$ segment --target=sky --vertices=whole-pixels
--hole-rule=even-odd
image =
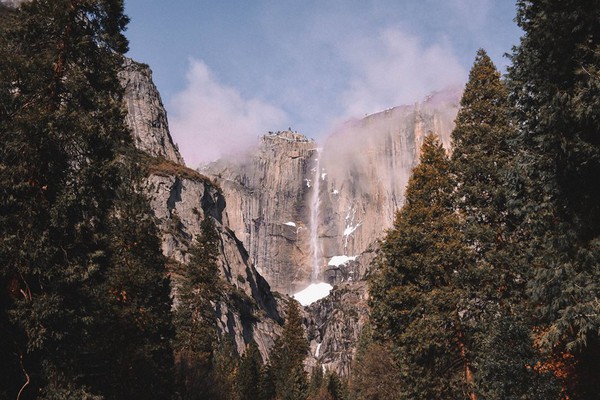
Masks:
[[[168,113],[171,133],[189,167],[236,153],[257,142],[258,137],[268,132],[290,129],[321,141],[339,123],[396,106],[418,102],[433,91],[464,85],[478,48],[484,48],[501,71],[505,72],[509,60],[503,55],[518,43],[521,32],[513,21],[516,10],[512,0],[170,0],[125,0],[126,12],[131,20],[126,35],[131,43],[128,57],[149,64]]]

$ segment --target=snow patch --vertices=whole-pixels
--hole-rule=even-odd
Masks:
[[[309,188],[311,188],[312,184],[311,186],[311,180],[309,179],[305,179],[306,183],[306,186]]]
[[[327,173],[321,173],[321,180],[325,180],[326,176],[327,176]]]
[[[320,354],[320,350],[322,343],[318,343],[316,349],[315,354],[315,358],[318,358]]]
[[[332,191],[332,194],[337,195],[339,194],[339,190],[336,189]]]
[[[335,256],[330,259],[328,263],[328,266],[333,266],[338,267],[356,259],[359,256],[354,256],[338,255],[340,256]]]
[[[315,283],[311,284],[306,288],[299,292],[295,293],[292,297],[298,301],[299,301],[301,305],[306,306],[327,296],[330,292],[333,287],[330,284],[323,282],[320,283]]]
[[[349,226],[345,229],[343,234],[344,236],[348,236],[352,234],[360,225],[360,223],[354,226]]]
[[[285,225],[295,227],[296,227],[296,224],[293,222],[289,221],[283,224]]]

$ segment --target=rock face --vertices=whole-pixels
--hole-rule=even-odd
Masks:
[[[355,281],[363,278],[372,259],[375,243],[392,224],[395,213],[403,202],[405,188],[412,169],[417,161],[422,140],[430,132],[437,134],[447,148],[450,144],[450,135],[458,108],[460,91],[450,90],[432,95],[426,101],[409,106],[401,106],[348,123],[328,138],[321,149],[315,142],[295,133],[283,132],[263,136],[258,150],[243,160],[232,162],[216,162],[204,168],[203,172],[215,178],[222,187],[228,204],[227,212],[230,220],[230,226],[248,247],[251,260],[275,290],[290,294],[297,292],[312,282],[327,281],[333,284],[346,281]]]
[[[164,158],[183,165],[184,161],[170,135],[168,127],[167,115],[157,89],[152,80],[152,72],[148,66],[126,58],[119,76],[121,83],[125,90],[124,99],[127,110],[126,121],[131,130],[136,147],[152,156]]]
[[[396,211],[403,205],[405,189],[412,169],[418,161],[420,147],[425,136],[430,133],[437,134],[446,148],[450,148],[450,136],[458,109],[460,91],[447,91],[433,94],[426,101],[409,106],[396,107],[367,117],[359,121],[349,123],[327,139],[324,146],[320,167],[323,180],[320,193],[319,229],[318,233],[321,258],[320,264],[331,266],[333,257],[338,256],[356,257],[354,279],[360,279],[364,276],[372,258],[373,245],[392,225]]]
[[[314,169],[314,160],[317,154],[317,144],[303,136],[292,132],[280,132],[262,137],[259,148],[255,153],[238,162],[220,161],[212,164],[201,171],[211,175],[222,187],[227,203],[227,213],[231,228],[247,247],[254,264],[275,290],[290,294],[295,292],[310,279],[312,268],[312,257],[310,245],[310,202]]]
[[[376,241],[392,223],[396,210],[402,205],[406,183],[418,157],[419,148],[425,135],[434,131],[448,147],[460,96],[459,91],[437,93],[422,103],[394,108],[347,124],[328,138],[323,146],[294,132],[280,132],[263,136],[257,151],[235,161],[220,161],[207,166],[203,171],[210,179],[185,167],[181,157],[169,134],[165,112],[147,66],[127,60],[120,78],[126,90],[125,97],[130,125],[138,148],[153,156],[157,166],[151,168],[146,188],[162,234],[163,253],[170,259],[176,301],[178,268],[184,268],[189,259],[188,250],[194,238],[200,231],[200,222],[209,215],[216,221],[221,240],[219,261],[223,278],[228,284],[226,299],[215,305],[221,331],[233,338],[241,354],[250,340],[256,340],[264,360],[281,330],[284,300],[271,292],[271,287],[288,295],[298,292],[312,282],[326,281],[336,285],[329,296],[305,308],[305,324],[312,352],[307,366],[321,364],[342,375],[348,375],[354,353],[354,347],[364,324],[368,318],[366,273],[370,262],[376,254]]]
[[[329,296],[305,308],[306,315],[305,320],[312,355],[309,359],[309,365],[315,365],[319,364],[327,369],[334,371],[341,376],[348,376],[354,355],[356,344],[363,327],[368,320],[368,293],[366,281],[346,283],[338,284]]]
[[[248,261],[248,256],[242,244],[231,230],[227,228],[227,220],[224,214],[225,201],[218,189],[208,181],[199,176],[196,178],[192,176],[185,177],[175,174],[154,174],[149,177],[147,191],[162,234],[162,251],[172,264],[185,266],[189,261],[188,250],[194,237],[200,233],[200,223],[204,218],[213,217],[221,238],[219,262],[222,276],[227,283],[226,300],[216,305],[221,331],[230,335],[234,340],[240,353],[244,351],[246,344],[253,340],[257,343],[262,355],[265,360],[274,340],[280,333],[282,320],[276,299],[271,292],[268,283],[262,278]],[[172,275],[175,284],[178,279],[176,273]]]
[[[188,250],[194,239],[200,232],[200,222],[209,216],[214,219],[220,238],[219,256],[220,273],[226,283],[225,298],[215,306],[221,332],[232,338],[240,355],[250,341],[256,341],[263,359],[267,359],[274,340],[280,335],[282,320],[280,307],[267,282],[254,268],[242,243],[228,226],[229,222],[225,210],[226,203],[220,188],[208,179],[197,172],[186,168],[176,146],[173,142],[168,129],[166,114],[157,91],[151,79],[151,73],[148,67],[126,59],[120,78],[125,90],[125,102],[128,114],[127,121],[131,129],[136,147],[151,156],[148,161],[150,174],[145,187],[162,236],[162,251],[169,261],[176,307],[179,272],[189,261]]]

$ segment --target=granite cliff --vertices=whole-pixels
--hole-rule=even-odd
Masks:
[[[346,124],[329,136],[322,146],[292,131],[271,133],[262,138],[257,150],[236,161],[219,161],[206,166],[201,170],[221,185],[228,203],[227,212],[230,226],[248,247],[251,260],[275,290],[292,295],[312,283],[325,281],[335,286],[329,296],[305,307],[305,324],[311,345],[310,365],[320,364],[342,375],[349,372],[358,336],[368,317],[366,274],[377,251],[377,242],[392,225],[396,211],[403,205],[405,188],[412,169],[416,165],[422,140],[430,132],[437,134],[446,148],[450,148],[450,137],[460,98],[460,90],[447,90],[431,95],[424,102],[393,108]]]
[[[137,147],[147,154],[148,174],[146,189],[160,226],[163,250],[170,262],[176,302],[178,272],[189,262],[187,251],[195,235],[199,233],[201,219],[211,216],[216,222],[221,237],[220,254],[221,275],[228,284],[226,299],[215,305],[222,333],[232,336],[241,354],[249,341],[256,340],[264,360],[281,330],[283,297],[270,289],[292,295],[312,283],[324,281],[336,286],[328,296],[304,308],[304,320],[312,354],[306,366],[320,364],[343,375],[348,373],[359,334],[368,317],[366,275],[377,248],[377,241],[391,225],[396,211],[401,206],[408,177],[418,158],[419,146],[428,132],[437,133],[448,148],[460,94],[458,90],[436,93],[423,102],[391,109],[346,124],[328,138],[322,146],[293,131],[271,133],[261,138],[258,149],[234,160],[221,160],[206,166],[199,172],[186,168],[168,130],[167,117],[147,66],[127,60],[120,76],[124,87],[129,124]]]
[[[275,338],[279,336],[282,320],[277,300],[271,291],[269,285],[253,266],[243,245],[229,225],[225,199],[219,186],[201,174],[186,167],[168,130],[167,117],[158,92],[151,78],[151,70],[145,65],[126,59],[120,78],[125,91],[124,98],[127,114],[127,122],[131,130],[137,148],[143,152],[139,159],[147,168],[148,176],[145,188],[156,217],[162,237],[162,250],[168,260],[172,279],[175,307],[177,302],[177,285],[181,271],[189,260],[188,250],[195,236],[200,233],[200,221],[209,216],[214,219],[220,236],[219,259],[221,276],[227,284],[225,299],[215,306],[221,332],[231,336],[241,354],[252,339],[257,343],[262,356],[266,359]]]
[[[313,282],[326,281],[333,284],[364,279],[378,240],[391,225],[396,211],[402,205],[405,187],[411,171],[418,159],[420,145],[427,132],[437,133],[446,147],[450,146],[450,136],[461,93],[456,89],[434,94],[421,103],[393,108],[344,125],[330,136],[322,146],[294,132],[276,132],[263,137],[256,151],[237,161],[219,161],[203,167],[202,172],[215,179],[222,188],[227,201],[230,226],[248,247],[250,257],[258,269],[276,291],[289,294],[296,293]]]

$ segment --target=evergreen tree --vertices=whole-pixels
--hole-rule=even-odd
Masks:
[[[391,399],[397,396],[401,389],[400,371],[392,356],[391,351],[385,343],[381,343],[374,341],[371,325],[368,322],[362,329],[356,348],[356,354],[352,362],[351,374],[349,381],[349,398],[353,400],[378,400]]]
[[[313,367],[310,375],[308,391],[309,399],[315,398],[318,394],[324,383],[324,374],[322,365],[318,364],[314,367]]]
[[[165,398],[170,391],[169,378],[164,372],[170,370],[170,336],[168,284],[164,275],[164,265],[147,205],[136,209],[133,201],[144,203],[145,199],[133,191],[137,183],[122,156],[132,145],[122,112],[122,91],[117,76],[128,43],[122,34],[127,22],[121,1],[34,0],[23,4],[15,11],[0,10],[0,98],[2,102],[0,109],[0,268],[0,319],[2,326],[1,371],[10,371],[0,377],[0,391],[11,397],[30,398],[42,397],[79,398],[96,395],[112,398],[143,396],[147,398]],[[129,223],[151,229],[130,231],[123,237],[121,216],[127,216]],[[130,247],[137,243],[144,243],[143,253]],[[147,329],[148,335],[141,335],[139,329]],[[114,366],[127,366],[126,372]]]
[[[215,379],[215,352],[218,346],[218,335],[214,305],[220,298],[222,293],[222,284],[219,274],[218,255],[220,240],[217,230],[210,216],[206,215],[201,224],[201,231],[194,244],[190,249],[190,262],[185,268],[179,287],[178,302],[174,316],[176,331],[175,349],[177,368],[177,386],[184,399],[210,399],[213,395]]]
[[[474,259],[466,265],[459,284],[469,296],[462,301],[463,327],[470,331],[472,356],[476,369],[477,392],[487,399],[515,399],[527,394],[531,398],[539,398],[532,392],[538,392],[536,387],[549,385],[544,376],[537,375],[531,367],[539,361],[533,349],[533,342],[526,334],[531,328],[527,318],[528,310],[523,309],[525,293],[524,282],[526,268],[517,263],[519,250],[512,242],[513,221],[507,207],[508,176],[513,166],[514,158],[510,143],[514,137],[513,128],[509,121],[510,113],[507,90],[491,60],[483,50],[479,50],[462,97],[455,128],[452,133],[453,147],[451,167],[456,183],[454,195],[456,209],[459,213],[459,225],[466,244],[472,251]],[[548,391],[540,393],[542,399],[547,399]],[[516,343],[507,349],[506,342]]]
[[[236,381],[238,395],[240,400],[252,400],[261,398],[260,387],[262,359],[257,345],[253,340],[248,346],[244,354],[241,359]]]
[[[379,272],[372,278],[370,286],[370,307],[375,340],[382,342],[388,342],[400,369],[400,392],[395,396],[400,399],[465,398],[467,392],[472,399],[472,371],[467,336],[464,331],[458,308],[460,299],[466,298],[456,280],[465,279],[461,275],[470,256],[464,245],[452,201],[453,183],[449,173],[449,161],[443,148],[435,136],[430,135],[425,138],[421,151],[420,164],[414,169],[406,191],[406,203],[397,215],[393,229],[389,231],[382,245]]]
[[[529,293],[538,318],[539,344],[543,349],[560,359],[566,351],[574,356],[574,373],[568,374],[566,382],[577,387],[569,389],[569,398],[580,399],[593,398],[600,390],[599,362],[600,346],[599,334],[600,318],[598,307],[600,268],[600,118],[600,88],[598,77],[600,62],[600,4],[596,1],[519,0],[517,22],[524,32],[520,45],[515,48],[509,73],[509,80],[515,106],[515,116],[519,130],[515,148],[519,150],[517,172],[512,187],[511,204],[515,214],[521,218],[520,239],[527,244],[525,262],[532,267]]]
[[[303,362],[308,353],[309,347],[308,342],[304,335],[304,331],[299,303],[293,299],[289,299],[286,311],[286,317],[281,336],[276,340],[270,355],[270,370],[273,375],[276,397],[283,399],[305,399],[308,394],[308,386],[303,366]]]
[[[506,176],[512,165],[513,157],[509,143],[513,136],[509,117],[508,92],[493,63],[484,50],[479,49],[462,97],[455,127],[452,132],[453,150],[451,161],[451,170],[455,177],[456,189],[454,195],[456,206],[461,216],[461,229],[464,233],[466,242],[476,253],[476,264],[470,268],[474,271],[474,280],[477,286],[507,291],[515,286],[515,276],[519,272],[501,268],[505,263],[505,254],[510,253],[508,231],[510,223],[507,212],[506,187]]]

